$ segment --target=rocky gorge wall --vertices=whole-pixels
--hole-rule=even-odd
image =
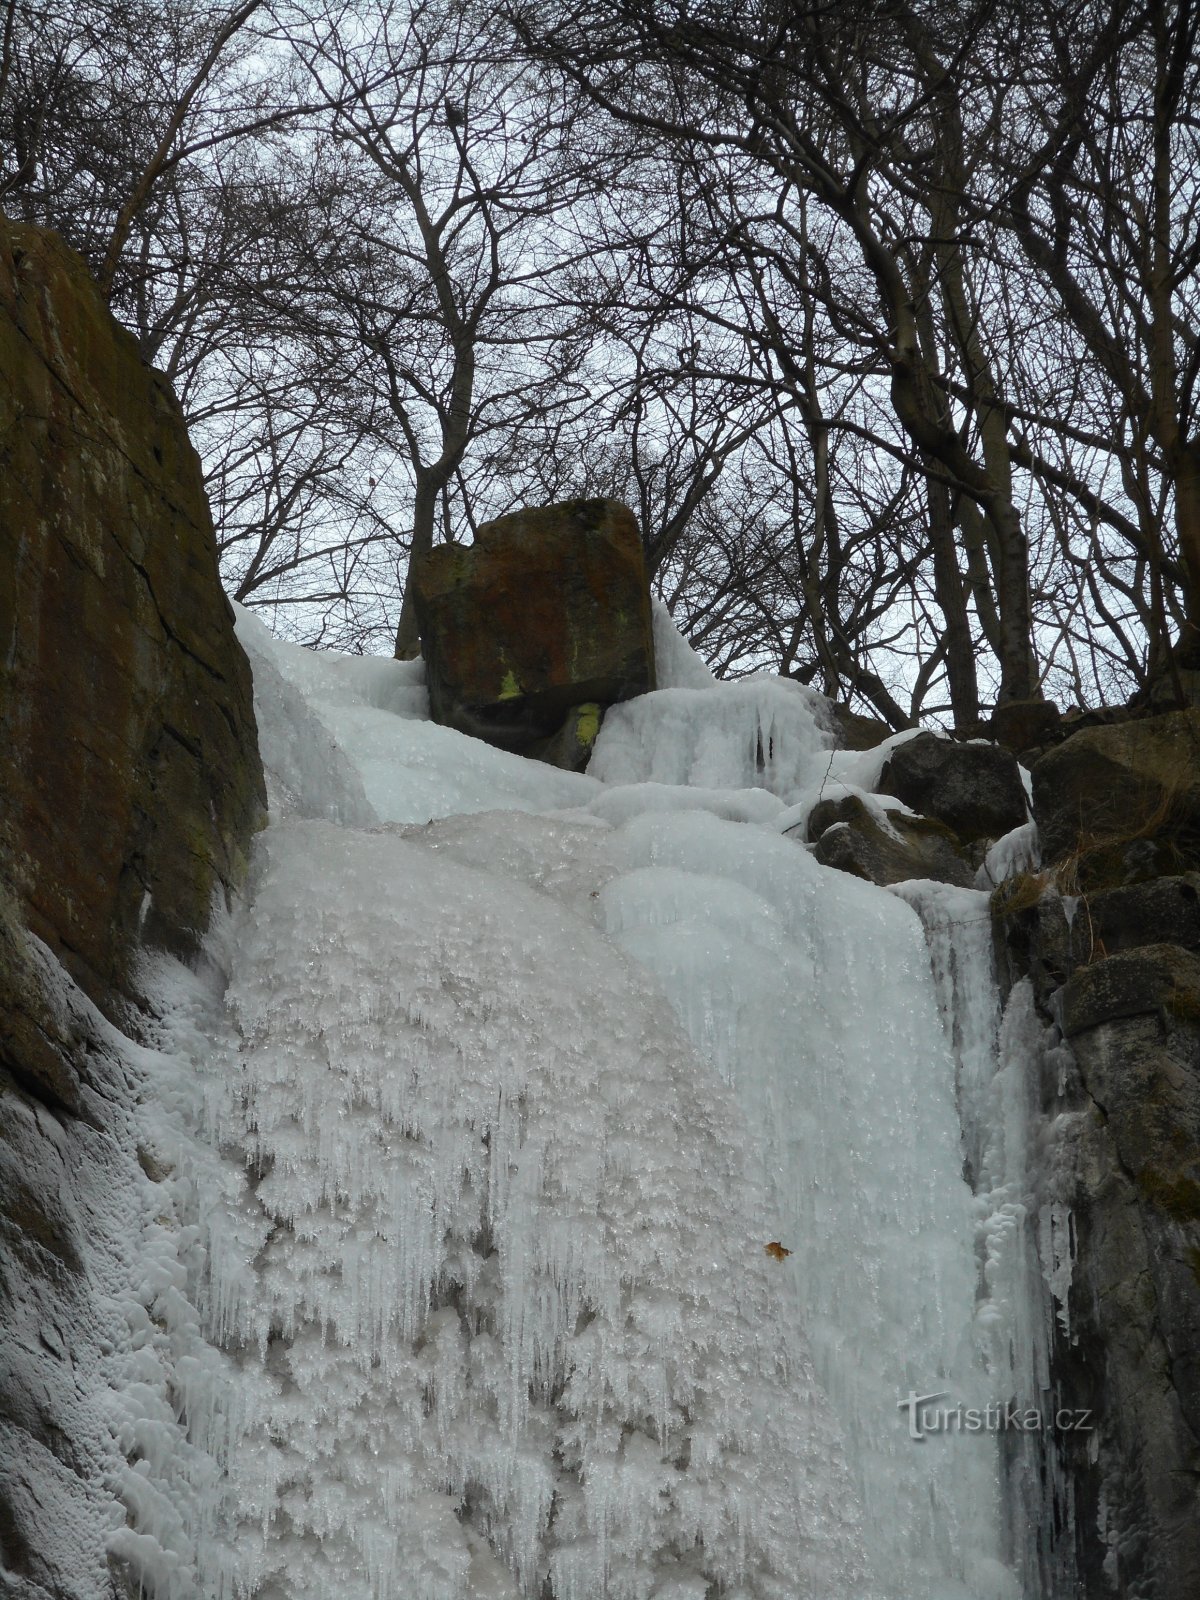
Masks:
[[[1042,1272],[1063,1282],[1050,1351],[1050,1386],[1059,1406],[1090,1413],[1092,1432],[1051,1434],[1042,1470],[1056,1514],[1042,1532],[1043,1575],[1053,1595],[1189,1600],[1200,1573],[1200,710],[1185,710],[1081,731],[1032,764],[1034,814],[1040,838],[1041,868],[1001,885],[992,898],[1009,982],[1029,981],[1042,1025],[1041,1049],[1028,1064],[1036,1113],[1032,1212],[1062,1219],[1059,1237],[1041,1239]]]
[[[53,235],[0,218],[0,1323],[6,1334],[0,1366],[0,1588],[27,1599],[123,1592],[121,1573],[107,1570],[102,1532],[113,1516],[111,1438],[98,1401],[111,1334],[109,1227],[125,1204],[135,1158],[129,1112],[136,1091],[119,1043],[147,1023],[138,986],[138,952],[155,946],[185,957],[195,954],[215,899],[233,894],[266,807],[248,669],[218,577],[216,547],[199,465],[168,382],[141,362],[135,340],[116,325],[81,262]]]
[[[1148,714],[1117,709],[1059,723],[1057,716],[1024,717],[1028,730],[1051,744],[1020,751],[1033,783],[1027,804],[1014,754],[996,743],[955,743],[925,732],[895,746],[879,774],[874,807],[855,793],[820,802],[809,814],[806,833],[818,860],[883,885],[930,877],[950,884],[993,883],[990,899],[1001,987],[1009,1009],[997,1048],[1010,1054],[1020,1074],[1019,1117],[1027,1164],[1019,1185],[1033,1295],[1048,1336],[1042,1394],[1016,1399],[1086,1424],[1005,1439],[1012,1547],[1028,1552],[1027,1585],[1054,1600],[1193,1600],[1200,1571],[1200,709]],[[987,843],[1007,834],[1010,848],[984,855]]]

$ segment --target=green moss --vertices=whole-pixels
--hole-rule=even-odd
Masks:
[[[590,748],[598,736],[602,714],[600,705],[595,702],[581,704],[576,710],[575,736],[581,747]]]
[[[510,669],[505,672],[497,698],[501,702],[522,698],[522,691],[519,683],[513,671]]]

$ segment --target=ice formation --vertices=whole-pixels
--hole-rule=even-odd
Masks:
[[[113,1426],[128,1460],[113,1487],[129,1513],[111,1547],[155,1600],[708,1600],[1016,1600],[1021,1584],[1005,1561],[996,1436],[936,1428],[914,1443],[906,1395],[981,1406],[1035,1358],[1027,1256],[1018,1248],[1025,1109],[1006,1061],[979,893],[912,884],[894,895],[822,868],[785,828],[826,784],[869,787],[868,763],[833,753],[815,696],[777,679],[718,686],[658,617],[661,689],[610,712],[588,775],[560,774],[427,722],[418,667],[294,651],[242,616],[274,805],[245,905],[211,940],[208,976],[159,963],[160,1049],[143,1051],[145,1177],[134,1332],[112,1372]]]

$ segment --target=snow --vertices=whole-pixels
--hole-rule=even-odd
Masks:
[[[261,622],[238,607],[238,635],[256,665],[255,693],[269,790],[302,796],[301,804],[279,809],[304,817],[322,817],[359,827],[375,822],[427,822],[435,817],[499,809],[531,811],[584,804],[600,790],[595,778],[548,768],[488,747],[464,734],[429,722],[422,663],[312,652],[275,640]],[[266,699],[259,694],[260,661],[270,668]],[[352,801],[342,797],[341,784],[351,792]]]
[[[1036,1349],[1030,1259],[1016,1247],[1028,1109],[1017,1072],[1022,1012],[1002,1041],[983,894],[915,884],[890,893],[821,867],[783,830],[824,784],[868,791],[884,758],[833,752],[818,696],[775,678],[717,685],[657,613],[661,689],[609,711],[587,775],[559,773],[429,723],[418,666],[298,652],[243,613],[272,806],[243,905],[217,922],[201,973],[159,958],[143,977],[162,1018],[154,1047],[123,1046],[141,1095],[135,1136],[145,1155],[123,1221],[136,1271],[113,1295],[122,1322],[106,1377],[122,1518],[109,1547],[154,1600],[541,1600],[698,1600],[717,1591],[731,1600],[1015,1600],[1020,1588],[1003,1560],[997,1437],[946,1432],[912,1443],[900,1403],[910,1390],[983,1405]]]

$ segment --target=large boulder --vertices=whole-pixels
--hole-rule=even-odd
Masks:
[[[1149,1015],[1200,1023],[1200,954],[1174,945],[1161,943],[1129,949],[1079,967],[1064,986],[1062,1002],[1062,1030],[1068,1039],[1103,1023],[1129,1017]],[[1200,1159],[1200,1128],[1196,1153]]]
[[[1084,730],[1043,756],[1032,769],[1034,811],[1038,825],[1043,859],[1048,862],[1076,858],[1081,888],[1113,887],[1200,866],[1200,710],[1192,709]]]
[[[82,264],[54,235],[8,224],[0,214],[0,864],[0,1592],[31,1600],[80,1600],[136,1592],[138,1585],[109,1564],[105,1539],[124,1514],[113,1488],[126,1465],[109,1426],[104,1361],[131,1338],[116,1291],[128,1276],[131,1232],[141,1203],[130,1062],[112,1023],[135,1035],[148,1019],[138,1009],[138,954],[145,943],[192,956],[216,902],[236,891],[265,802],[248,670],[218,578],[215,542],[198,464],[169,384],[142,364],[135,341],[115,324]]]
[[[914,810],[945,823],[963,842],[999,838],[1028,821],[1028,807],[1016,757],[998,745],[983,743],[956,743],[925,732],[896,746],[882,770],[876,791],[898,798]]]
[[[234,636],[232,611],[219,586],[215,540],[198,463],[169,383],[142,363],[135,340],[116,325],[81,262],[53,234],[6,224],[0,235],[0,606],[0,722],[0,870],[24,920],[101,1006],[128,985],[130,953],[142,938],[190,954],[207,923],[214,893],[229,893],[244,872],[246,843],[266,808],[248,664]]]
[[[889,725],[881,720],[855,711],[842,703],[827,701],[824,708],[826,719],[840,749],[864,752],[877,747],[890,737],[893,731]]]
[[[590,741],[579,738],[599,716],[572,714],[582,706],[603,708],[655,687],[651,608],[637,519],[614,500],[586,499],[517,512],[480,526],[473,545],[443,544],[414,562],[411,578],[434,719],[500,747],[575,765],[586,760]],[[570,717],[575,731],[556,739]]]
[[[1155,878],[1147,882],[1100,891],[1088,895],[1076,910],[1075,919],[1081,925],[1092,948],[1107,954],[1146,945],[1163,943],[1200,950],[1200,873]]]
[[[949,829],[939,822],[923,817],[910,817],[895,809],[876,814],[857,794],[820,802],[808,819],[809,838],[815,843],[814,856],[819,862],[882,886],[915,879],[930,879],[970,887],[975,871]]]

